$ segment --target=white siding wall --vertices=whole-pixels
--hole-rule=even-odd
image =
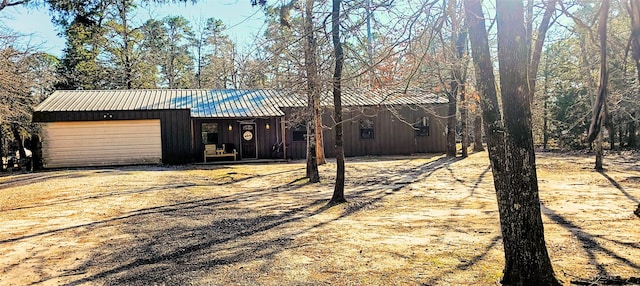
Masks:
[[[154,164],[162,162],[162,152],[160,120],[131,120],[60,122],[44,123],[42,126],[43,134],[42,138],[44,166],[48,168],[87,166],[101,166],[139,164]]]

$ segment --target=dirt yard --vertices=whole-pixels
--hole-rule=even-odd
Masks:
[[[335,164],[331,163],[321,167],[322,183],[305,184],[303,162],[223,166],[137,167],[49,171],[0,177],[0,285],[397,285],[496,285],[501,277],[503,254],[497,210],[488,160],[484,151],[463,160],[451,160],[438,156],[348,158],[346,196],[350,203],[330,208],[324,207],[332,193]],[[640,219],[633,214],[640,200],[640,154],[609,154],[605,159],[606,172],[594,172],[591,156],[542,153],[538,155],[538,171],[547,245],[557,276],[566,283],[575,282],[631,281],[640,275]]]

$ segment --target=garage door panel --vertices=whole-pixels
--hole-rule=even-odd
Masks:
[[[152,139],[130,139],[125,142],[119,141],[105,141],[87,140],[80,138],[79,139],[69,140],[56,140],[49,143],[50,148],[65,150],[65,149],[72,150],[80,150],[84,149],[99,150],[109,149],[126,148],[138,148],[143,149],[150,148],[154,148],[162,142],[160,140]]]
[[[126,120],[124,121],[95,121],[73,122],[61,122],[47,123],[43,125],[43,158],[45,166],[51,168],[62,167],[120,165],[162,163],[162,149],[160,120]]]

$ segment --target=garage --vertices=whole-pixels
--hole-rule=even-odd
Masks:
[[[87,121],[49,122],[42,124],[42,139],[43,161],[44,166],[49,168],[85,166],[102,166],[144,164],[158,164],[162,162],[162,143],[160,119],[146,119],[142,120],[121,120]]]

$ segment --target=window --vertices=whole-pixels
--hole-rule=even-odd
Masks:
[[[218,124],[216,123],[202,123],[202,138],[203,144],[218,144]]]
[[[374,124],[373,120],[367,119],[365,120],[361,120],[360,123],[360,139],[374,139]]]
[[[416,121],[413,125],[415,131],[415,135],[416,137],[423,136],[429,136],[429,118],[427,117],[420,117],[417,122]]]
[[[305,125],[299,125],[295,127],[294,126],[293,131],[292,140],[295,141],[306,141],[307,130]]]

